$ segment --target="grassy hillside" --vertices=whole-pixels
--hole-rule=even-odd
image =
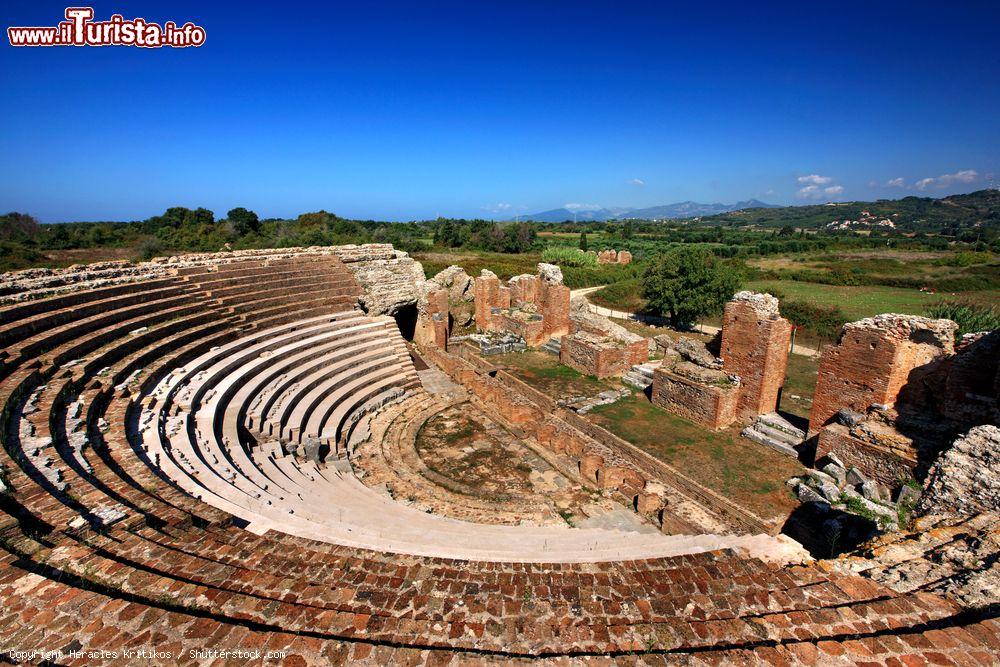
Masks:
[[[787,225],[808,229],[824,227],[829,223],[844,219],[858,220],[866,210],[875,217],[892,219],[900,230],[916,232],[932,232],[953,235],[957,232],[979,229],[997,230],[1000,226],[1000,190],[984,190],[937,199],[926,197],[907,197],[897,200],[880,200],[873,202],[851,202],[787,207],[767,209],[751,209],[701,218],[700,225],[755,225],[765,227],[781,227]]]

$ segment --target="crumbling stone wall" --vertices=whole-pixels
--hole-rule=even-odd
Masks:
[[[414,333],[414,342],[421,346],[433,345],[442,349],[446,348],[449,335],[449,323],[448,290],[444,288],[432,288],[425,292],[418,301],[417,309],[418,315]]]
[[[597,253],[597,262],[600,264],[615,264],[626,265],[632,262],[632,254],[626,250],[616,251],[613,249],[606,249]]]
[[[919,463],[916,449],[911,440],[889,428],[865,431],[861,425],[851,427],[845,424],[833,423],[820,430],[817,441],[815,459],[821,460],[832,455],[861,471],[865,476],[878,481],[890,488],[898,486],[901,481],[912,478]]]
[[[567,334],[569,329],[570,291],[562,282],[562,274],[558,266],[539,262],[537,276],[523,275],[512,277],[505,286],[494,273],[484,269],[474,284],[476,327],[482,331],[506,331],[523,336],[530,347],[541,345],[553,337]]]
[[[726,372],[740,377],[741,388],[737,410],[738,419],[745,420],[776,410],[787,367],[792,325],[778,313],[778,299],[770,295],[744,291],[737,294],[725,305],[720,352]]]
[[[970,517],[982,512],[1000,512],[1000,428],[993,425],[981,425],[973,428],[960,438],[935,461],[926,479],[924,491],[917,506],[918,514],[944,514],[963,517]]]
[[[474,304],[473,281],[460,266],[450,266],[418,286],[417,310],[418,314],[414,334],[414,341],[421,346],[434,345],[441,348],[445,348],[453,326],[465,327],[473,322]]]
[[[695,365],[688,362],[682,362],[672,368],[659,367],[654,372],[651,393],[651,401],[656,405],[698,423],[713,429],[721,429],[730,425],[736,420],[739,391],[739,385],[728,381],[723,373],[715,384],[683,376],[679,371],[685,370],[692,371]]]
[[[631,332],[603,316],[590,312],[586,300],[580,299],[571,303],[569,334],[561,338],[560,362],[582,373],[600,378],[624,375],[633,365],[645,362],[649,357],[649,346],[646,339]]]
[[[911,401],[919,398],[913,393],[921,390],[923,378],[934,369],[932,364],[953,353],[956,324],[948,320],[934,320],[917,316],[885,314],[844,325],[837,343],[826,348],[822,355],[809,423],[809,435],[815,435],[842,408],[862,412],[874,404],[893,407],[904,387],[909,388]]]

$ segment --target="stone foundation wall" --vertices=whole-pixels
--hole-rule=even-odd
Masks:
[[[901,480],[912,479],[918,463],[915,452],[912,448],[899,446],[891,447],[880,446],[852,435],[848,427],[841,424],[831,424],[820,430],[817,442],[816,457],[817,461],[833,453],[848,465],[858,468],[866,477],[875,479],[892,489],[898,486]]]
[[[588,334],[572,333],[561,338],[560,362],[584,374],[601,378],[621,376],[628,372],[632,365],[648,360],[648,345],[644,339],[626,345],[607,339],[596,341]]]
[[[698,383],[670,372],[660,367],[654,371],[651,399],[654,404],[693,421],[713,429],[721,429],[730,425],[736,420],[739,395],[739,386],[723,387]]]

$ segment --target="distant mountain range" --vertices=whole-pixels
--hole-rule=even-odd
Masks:
[[[687,201],[639,209],[631,208],[605,208],[572,210],[564,207],[528,215],[520,216],[520,219],[541,222],[586,221],[605,221],[631,218],[638,219],[680,219],[715,215],[740,210],[762,208],[780,208],[780,206],[765,203],[755,199],[751,199],[730,204],[716,203],[709,204]]]

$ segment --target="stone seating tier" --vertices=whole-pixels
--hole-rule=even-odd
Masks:
[[[572,529],[552,538],[541,562],[525,562],[488,553],[462,560],[419,552],[424,534],[453,549],[485,550],[507,543],[508,552],[529,552],[542,534],[441,520],[369,492],[350,476],[296,457],[264,455],[239,415],[254,394],[225,379],[240,368],[250,383],[272,366],[259,361],[281,356],[293,369],[308,364],[307,348],[322,331],[333,341],[365,317],[334,302],[306,306],[293,292],[239,313],[217,302],[181,276],[78,291],[0,309],[6,355],[0,382],[0,467],[0,658],[19,661],[11,651],[93,651],[154,646],[193,664],[187,650],[208,647],[258,647],[287,651],[286,664],[495,663],[540,656],[556,661],[606,654],[610,659],[699,663],[901,664],[925,661],[991,665],[1000,647],[1000,622],[963,612],[943,598],[920,592],[901,594],[856,576],[762,560],[774,545],[751,537],[738,541],[682,535],[648,559],[640,540],[583,556]],[[399,360],[400,342],[389,324],[374,321],[388,356]],[[235,261],[219,275],[258,271]],[[344,420],[358,408],[341,401]],[[338,519],[316,531],[314,523]]]

